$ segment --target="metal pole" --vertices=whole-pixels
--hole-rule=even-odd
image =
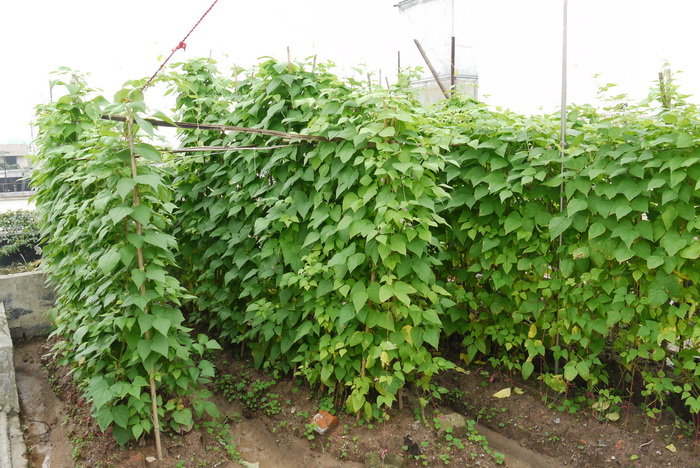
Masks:
[[[401,56],[400,51],[397,51],[397,79],[400,79],[401,71]]]
[[[432,65],[430,61],[420,43],[417,39],[413,39],[422,56],[433,76],[443,94],[445,99],[449,99],[448,93],[439,78],[436,71]]]
[[[561,96],[560,127],[560,158],[565,157],[566,133],[567,111],[567,62],[568,8],[568,0],[563,1],[562,60],[562,74]],[[564,212],[564,185],[562,184],[560,188],[560,213]],[[559,374],[559,359],[555,359],[555,366],[554,370],[555,375]],[[560,344],[560,335],[558,331],[555,338],[555,344],[558,348]],[[563,246],[563,235],[559,234],[559,246]],[[560,164],[560,174],[563,174],[564,170],[563,163]],[[557,320],[559,318],[557,312]]]
[[[455,51],[456,47],[455,40],[455,36],[451,36],[451,77],[450,83],[451,85],[451,94],[454,94],[456,87],[456,83],[455,60]]]

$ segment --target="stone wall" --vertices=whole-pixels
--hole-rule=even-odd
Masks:
[[[55,298],[53,290],[45,284],[45,279],[43,273],[39,271],[6,275],[0,275],[0,300],[4,305],[9,328],[13,338],[31,337],[48,332],[50,325],[49,319],[45,316],[45,312],[54,306]]]

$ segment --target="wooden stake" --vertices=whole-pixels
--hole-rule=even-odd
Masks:
[[[149,369],[150,383],[150,391],[152,402],[152,410],[156,445],[158,460],[163,459],[161,442],[156,389],[154,374],[154,368]],[[128,140],[130,152],[132,179],[137,177],[137,170],[134,143],[133,120],[130,110],[128,110],[129,114],[127,121]],[[142,246],[137,249],[138,265],[140,271],[145,273],[145,267]],[[140,203],[138,184],[135,184],[133,190],[134,207],[138,207]],[[142,235],[142,226],[140,222],[136,220],[136,230],[139,237]],[[140,291],[142,296],[146,296],[145,281],[141,283]],[[150,340],[150,329],[145,334],[146,340]],[[144,309],[144,314],[148,314],[148,310]]]
[[[287,46],[288,65],[288,70],[290,74],[292,71],[292,66],[291,57],[290,48],[291,47]]]
[[[312,69],[312,73],[316,72],[315,71],[316,66],[317,62],[317,55],[314,55]]]

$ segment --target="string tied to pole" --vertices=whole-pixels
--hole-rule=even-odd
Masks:
[[[164,60],[156,71],[142,87],[141,89],[142,93],[157,76],[177,51],[181,49],[186,50],[186,41],[189,37],[218,2],[218,0],[214,0],[213,2],[196,23],[181,41],[172,50],[169,56]]]

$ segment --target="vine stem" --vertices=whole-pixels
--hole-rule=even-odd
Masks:
[[[157,455],[159,461],[163,459],[160,435],[160,430],[157,399],[154,372],[154,367],[149,368],[150,386],[150,391],[152,403],[152,409]],[[133,120],[130,108],[128,109],[127,132],[130,154],[132,179],[137,177],[137,170],[134,143]],[[139,271],[145,272],[144,256],[142,247],[137,247],[137,254]],[[134,207],[138,207],[140,203],[138,184],[135,184],[133,190]],[[135,219],[137,235],[142,237],[142,224]],[[141,296],[146,296],[145,283],[145,279],[141,284],[140,288]],[[146,340],[150,341],[151,337],[150,330],[147,330],[145,334]],[[146,307],[143,314],[148,314],[148,310]]]

